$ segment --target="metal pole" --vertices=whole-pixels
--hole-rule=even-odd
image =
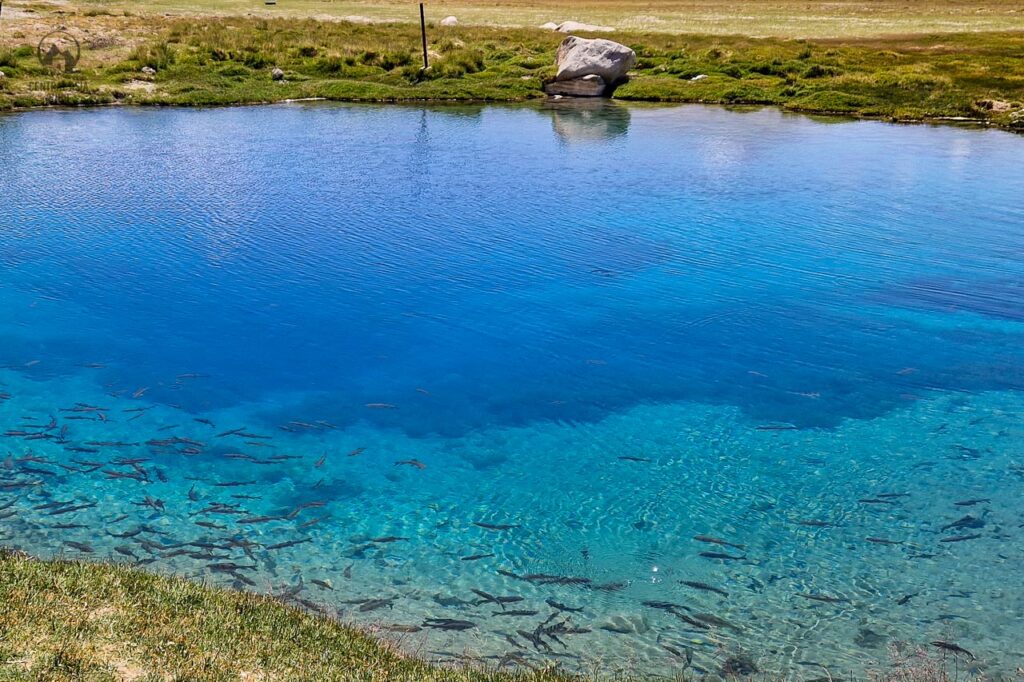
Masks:
[[[422,46],[423,54],[423,70],[429,69],[427,42],[425,20],[424,3],[420,2],[419,6],[421,25]]]

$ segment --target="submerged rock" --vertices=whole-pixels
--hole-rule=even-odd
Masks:
[[[570,36],[560,44],[556,57],[557,71],[555,81],[567,81],[593,75],[600,76],[606,84],[615,84],[624,79],[627,73],[636,64],[636,53],[630,47],[605,39],[589,39]]]
[[[446,27],[457,26],[459,22],[455,16],[448,16],[440,21],[440,25]]]
[[[556,26],[555,30],[565,33],[586,32],[611,32],[615,30],[613,27],[602,26],[573,21],[567,21]]]
[[[599,75],[588,75],[580,78],[562,81],[555,81],[547,84],[544,89],[547,94],[555,96],[598,97],[605,93],[606,83]]]
[[[743,654],[736,654],[726,659],[723,664],[721,670],[721,674],[726,677],[733,677],[737,676],[744,677],[756,674],[759,670],[756,664],[750,656]]]
[[[646,632],[650,629],[649,623],[642,614],[630,614],[628,615],[613,615],[606,621],[600,625],[600,629],[619,634],[642,634]]]

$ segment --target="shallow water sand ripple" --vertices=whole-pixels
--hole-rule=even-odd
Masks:
[[[246,589],[266,591],[381,629],[428,658],[553,659],[570,668],[671,673],[686,665],[716,673],[731,659],[795,677],[864,673],[882,662],[890,640],[956,642],[978,657],[966,663],[998,679],[1020,666],[1024,604],[1019,590],[1023,505],[1021,283],[1022,212],[1016,199],[1020,139],[1000,133],[860,123],[830,125],[771,112],[737,113],[694,107],[633,109],[609,137],[566,141],[556,112],[522,108],[287,107],[206,111],[39,112],[0,119],[3,146],[25,150],[0,169],[0,262],[0,428],[7,434],[0,476],[0,539],[32,553],[112,559]]]

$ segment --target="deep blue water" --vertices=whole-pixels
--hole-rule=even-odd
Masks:
[[[331,575],[365,560],[367,585],[393,582],[394,612],[343,612],[343,617],[406,620],[450,612],[422,596],[457,585],[505,591],[538,587],[495,572],[557,573],[629,584],[625,590],[600,591],[575,622],[590,629],[603,664],[663,671],[681,666],[670,650],[692,645],[704,671],[722,667],[721,648],[753,657],[763,669],[793,673],[813,653],[833,670],[861,672],[886,656],[882,641],[957,638],[999,675],[1022,661],[1024,596],[991,590],[1021,577],[1021,408],[1024,385],[1024,139],[1001,132],[814,120],[769,110],[738,112],[709,108],[441,108],[293,105],[213,110],[52,111],[0,116],[0,393],[0,427],[15,432],[6,480],[25,482],[24,452],[50,463],[144,455],[166,480],[135,481],[64,469],[11,493],[25,513],[0,523],[6,543],[49,556],[86,537],[102,555],[115,542],[99,533],[55,533],[33,509],[49,498],[160,495],[168,509],[154,515],[181,542],[195,529],[186,492],[196,481],[259,479],[266,490],[246,510],[261,515],[327,494],[328,518],[309,532],[284,523],[275,538],[312,537],[289,561]],[[699,628],[643,601],[718,597],[679,585],[699,568],[708,584],[736,582],[721,605],[737,628]],[[951,507],[951,498],[989,498],[978,539],[936,545],[941,526],[981,507]],[[422,631],[486,655],[502,654],[501,627],[478,625],[467,633]],[[696,533],[728,537],[754,560],[709,562]],[[791,641],[794,626],[779,615],[796,609],[837,622]],[[437,556],[445,542],[483,547],[498,558],[467,562]],[[952,576],[975,600],[963,624],[948,619]],[[977,547],[999,567],[965,578],[959,547]],[[388,533],[411,538],[358,553],[338,564],[337,549]],[[825,515],[850,534],[830,545],[820,527],[779,525]],[[203,576],[203,562],[156,555],[152,568]],[[928,592],[934,614],[892,605],[902,593]],[[70,426],[65,436],[24,440],[43,427],[25,416]],[[145,444],[172,435],[202,443],[201,452],[180,457],[181,444]],[[264,466],[224,454],[261,458],[271,451],[301,457]],[[909,495],[882,506],[856,502],[885,490]],[[645,621],[628,633],[600,627],[616,617]],[[269,558],[259,568],[271,583],[290,575]],[[902,535],[881,560],[871,536]],[[467,525],[482,519],[519,526],[500,532]],[[239,427],[273,440],[216,436]],[[821,602],[799,596],[827,592],[845,601]],[[680,574],[663,584],[653,566]],[[922,561],[924,543],[943,552]],[[428,468],[393,464],[412,458]]]

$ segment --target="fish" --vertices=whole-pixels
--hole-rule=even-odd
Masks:
[[[539,634],[517,629],[517,633],[527,641],[531,643],[537,651],[547,652],[551,653],[553,651],[550,646],[542,639]]]
[[[882,538],[874,537],[866,537],[865,540],[874,544],[889,545],[898,545],[903,544],[903,541],[899,541]]]
[[[331,586],[329,582],[322,580],[314,579],[310,581],[315,585],[324,589],[333,591],[335,589]]]
[[[906,604],[912,599],[921,593],[914,593],[908,594],[903,596],[896,600],[896,604],[901,606]]]
[[[404,465],[412,466],[418,469],[422,470],[427,468],[425,464],[416,459],[411,459],[409,460],[401,460],[395,462],[395,466]]]
[[[369,542],[380,543],[390,543],[409,540],[409,537],[391,536],[385,536],[377,538],[371,538]]]
[[[314,468],[321,468],[325,463],[327,458],[327,454],[325,452],[314,464]]]
[[[302,538],[304,539],[299,539],[266,546],[265,550],[274,550],[286,548],[312,542],[312,538]]]
[[[616,459],[627,461],[646,463],[652,463],[653,459],[631,456],[620,456]]]
[[[618,592],[628,587],[630,583],[627,581],[616,581],[614,582],[610,582],[592,585],[592,589],[607,592]]]
[[[939,542],[946,543],[950,543],[961,542],[980,538],[983,536],[980,534],[971,534],[967,535],[955,536],[943,538]]]
[[[222,530],[227,529],[227,526],[205,521],[196,521],[195,524],[199,526],[211,529]]]
[[[516,596],[495,596],[478,589],[471,589],[470,591],[482,598],[475,603],[475,605],[480,605],[486,603],[493,603],[501,607],[502,610],[505,610],[504,604],[521,602],[525,598]]]
[[[969,515],[965,515],[959,519],[944,526],[939,530],[944,532],[946,530],[962,528],[970,528],[974,529],[984,527],[985,523],[983,519]]]
[[[700,630],[710,630],[711,626],[703,622],[678,611],[672,611],[671,613],[681,620]]]
[[[862,498],[858,500],[859,503],[870,504],[887,504],[894,505],[897,503],[889,499],[874,498]]]
[[[194,418],[195,422],[206,425],[212,428],[216,428],[215,423],[209,419],[201,418]]]
[[[370,409],[382,409],[380,410],[389,409],[395,409],[398,407],[394,404],[379,402],[381,403],[368,403],[364,406]]]
[[[474,628],[476,624],[470,621],[445,618],[426,618],[423,623],[423,627],[427,627],[436,629],[458,631],[462,631]]]
[[[680,583],[695,589],[716,593],[724,597],[728,597],[730,595],[726,591],[702,582],[689,581],[680,581]]]
[[[568,612],[570,613],[583,611],[583,607],[571,607],[549,598],[544,601],[545,603],[560,612]]]
[[[811,527],[825,528],[826,527],[833,527],[837,524],[830,522],[818,520],[800,520],[796,522],[800,525]]]
[[[530,610],[513,610],[509,611],[504,611],[492,612],[491,616],[501,616],[524,617],[534,616],[538,614],[538,611]]]
[[[568,576],[561,576],[546,574],[528,574],[523,576],[516,576],[523,580],[536,584],[547,585],[589,585],[592,581],[588,578]]]
[[[487,554],[479,554],[462,557],[461,558],[462,561],[475,561],[487,558],[491,558],[497,556],[491,552]]]
[[[358,611],[363,612],[370,612],[385,607],[393,609],[394,598],[368,599],[359,606]]]
[[[93,553],[94,550],[89,544],[72,541],[64,540],[63,544],[84,553]]]
[[[724,553],[714,552],[701,552],[699,556],[710,559],[727,560],[746,560],[747,558],[745,555],[741,556],[737,556]]]
[[[976,658],[974,654],[960,646],[954,643],[942,641],[932,641],[931,644],[937,648],[951,652],[957,655],[963,655],[973,660]]]
[[[818,594],[800,593],[797,596],[810,600],[833,604],[836,603],[845,603],[849,602],[849,599]]]
[[[493,524],[481,522],[473,522],[471,524],[487,530],[496,531],[502,531],[514,529],[521,527],[517,524]]]
[[[701,535],[697,535],[693,539],[701,542],[714,544],[731,547],[742,551],[746,549],[744,545],[732,543],[725,540],[709,536]]]
[[[956,502],[955,501],[953,505],[961,507],[972,506],[979,504],[985,503],[989,503],[992,501],[988,498],[979,498],[973,499],[974,498],[970,499]]]

